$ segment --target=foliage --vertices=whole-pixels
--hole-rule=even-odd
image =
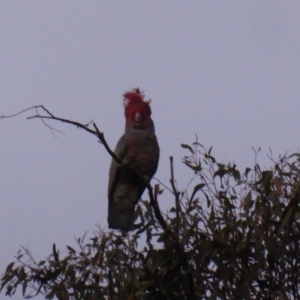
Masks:
[[[157,185],[154,190],[157,198],[174,198],[174,206],[163,216],[165,224],[159,220],[149,201],[142,200],[136,210],[136,215],[140,223],[136,230],[128,234],[115,231],[105,232],[101,229],[86,242],[87,237],[77,240],[76,250],[68,245],[65,256],[53,245],[52,254],[44,260],[36,262],[27,248],[20,250],[14,262],[10,263],[1,278],[0,287],[9,296],[14,294],[18,286],[22,287],[24,297],[28,298],[38,294],[44,295],[45,299],[166,299],[297,299],[300,288],[300,235],[299,212],[300,190],[300,153],[282,156],[276,161],[270,156],[273,167],[262,171],[257,161],[256,151],[254,168],[246,168],[244,172],[239,171],[234,163],[224,164],[218,162],[212,154],[211,148],[207,150],[197,142],[192,145],[182,145],[189,153],[183,158],[183,162],[193,173],[194,189],[179,190],[176,186],[171,163],[171,188],[164,186],[164,194]]]

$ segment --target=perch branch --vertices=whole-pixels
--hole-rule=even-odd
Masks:
[[[63,118],[57,117],[42,105],[36,105],[23,110],[15,114],[6,116],[2,115],[1,114],[0,119],[11,118],[19,115],[27,111],[34,109],[36,111],[36,115],[27,117],[27,119],[37,119],[35,118],[41,119],[44,124],[53,132],[56,131],[60,132],[60,131],[52,127],[44,121],[47,120],[54,120],[70,124],[85,130],[90,133],[98,137],[99,141],[104,146],[106,150],[113,159],[123,167],[135,174],[143,180],[147,188],[149,195],[150,199],[150,203],[154,211],[156,218],[164,230],[167,228],[167,224],[164,219],[162,215],[158,204],[157,197],[159,189],[158,190],[158,185],[155,185],[155,192],[153,195],[153,190],[151,185],[149,181],[144,178],[143,176],[127,165],[123,163],[121,159],[118,158],[112,150],[111,150],[104,137],[104,133],[99,130],[95,122],[91,122],[84,124],[74,121]],[[92,123],[95,131],[87,127]],[[43,110],[46,114],[44,115],[40,114],[39,109]]]

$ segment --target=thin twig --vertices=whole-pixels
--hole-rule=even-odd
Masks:
[[[53,116],[54,117],[50,116],[34,115],[36,116],[27,117],[27,119],[32,119],[36,118],[45,119],[50,119],[59,121],[70,124],[74,125],[85,130],[94,135],[96,135],[98,134],[94,131],[90,129],[85,125],[81,124],[81,123],[69,120],[66,119]]]
[[[55,132],[61,133],[61,134],[65,135],[63,132],[50,126],[50,125],[45,122],[45,120],[41,119],[42,123],[51,130],[52,133],[55,138],[57,138],[55,134]]]
[[[0,115],[0,119],[11,118],[19,115],[23,113],[32,109],[37,109],[43,107],[43,105],[36,105],[31,107],[30,107],[23,110],[15,114],[11,115],[6,115],[8,116],[2,115]]]
[[[155,180],[166,189],[168,190],[172,193],[173,193],[172,190],[161,181],[157,178],[155,177],[152,178]]]

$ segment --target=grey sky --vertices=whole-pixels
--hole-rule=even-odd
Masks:
[[[169,179],[169,156],[174,155],[176,173],[179,188],[184,188],[192,174],[181,164],[181,158],[186,152],[180,147],[180,143],[193,143],[196,134],[206,147],[214,146],[214,154],[223,162],[234,161],[243,168],[253,163],[253,147],[262,147],[261,163],[268,165],[265,154],[270,146],[275,156],[286,151],[297,151],[299,146],[300,76],[300,1],[294,1],[99,1],[35,1],[21,1],[1,0],[0,5],[0,114],[11,114],[33,105],[44,104],[53,114],[85,123],[93,119],[104,133],[112,148],[125,129],[122,101],[122,92],[139,86],[152,101],[151,106],[161,150],[160,164],[156,177],[167,184]],[[94,231],[97,223],[106,229],[108,172],[110,157],[93,136],[66,124],[51,123],[54,127],[63,131],[65,136],[58,134],[56,140],[47,127],[37,120],[26,121],[26,115],[0,121],[0,179],[1,195],[0,226],[1,237],[0,256],[0,269],[1,273],[22,245],[30,248],[34,256],[41,259],[48,255],[54,242],[60,250],[67,244],[75,245],[74,236],[79,237],[86,231]],[[169,207],[167,193],[161,199],[163,210]]]

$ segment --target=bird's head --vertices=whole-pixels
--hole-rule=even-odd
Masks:
[[[154,131],[154,124],[151,118],[151,109],[149,104],[151,100],[144,100],[144,94],[138,88],[131,91],[124,93],[124,103],[126,123],[126,129],[139,129],[143,130]]]

